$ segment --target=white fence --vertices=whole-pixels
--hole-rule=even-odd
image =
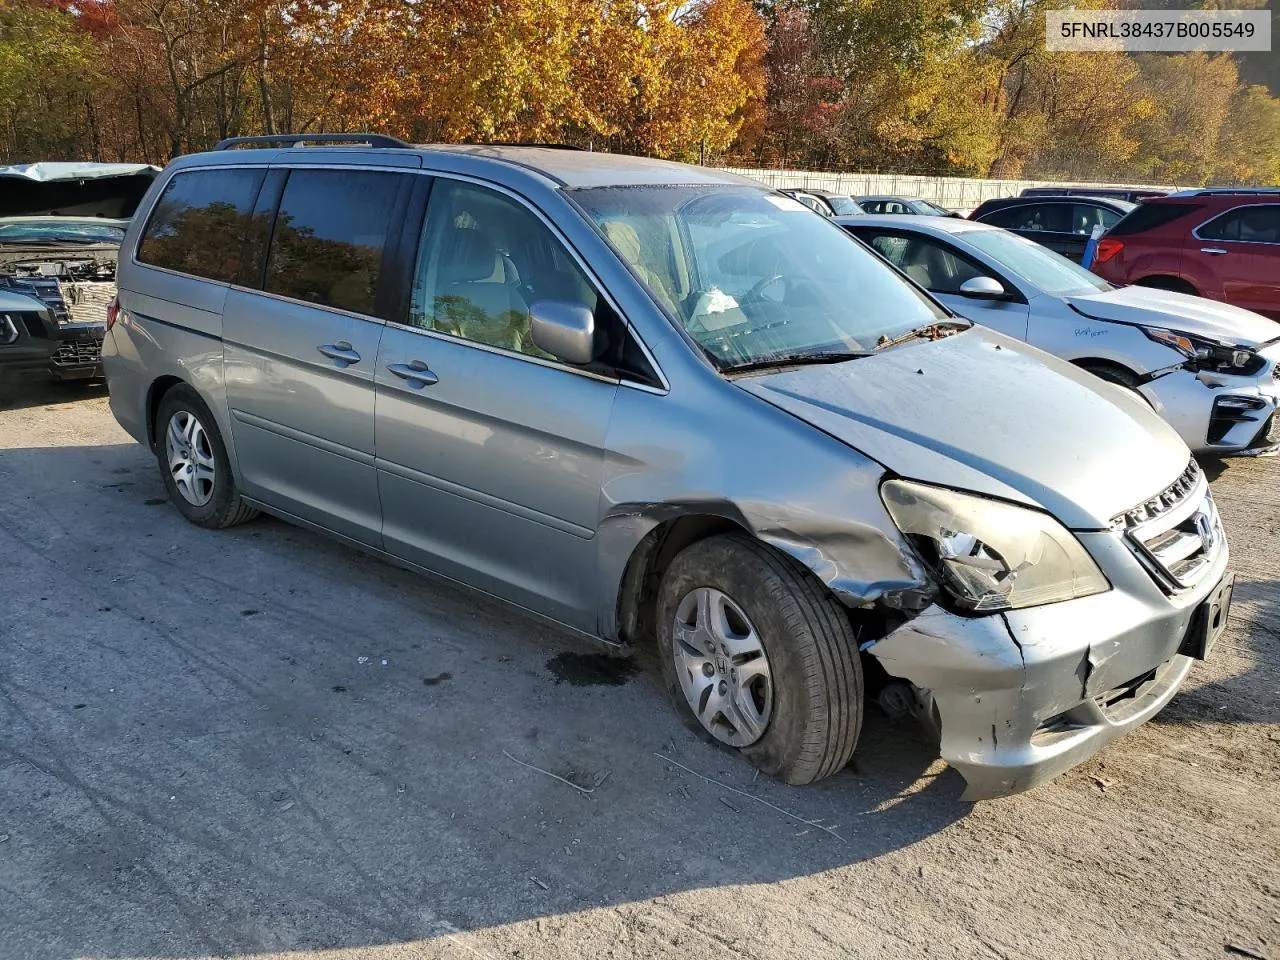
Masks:
[[[743,168],[723,168],[727,171],[750,177],[775,188],[821,189],[852,196],[881,195],[911,197],[927,200],[952,210],[969,211],[988,199],[1019,195],[1023,188],[1066,185],[1073,186],[1174,189],[1161,185],[1115,184],[1080,182],[1062,184],[1051,181],[1029,180],[978,179],[888,174],[841,173]]]

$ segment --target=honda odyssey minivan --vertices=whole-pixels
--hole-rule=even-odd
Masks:
[[[174,506],[195,524],[221,529],[266,511],[388,559],[454,581],[582,633],[619,645],[656,644],[675,707],[693,729],[788,783],[805,784],[838,772],[853,756],[868,696],[906,704],[939,734],[942,756],[966,778],[971,800],[1024,790],[1065,770],[1162,708],[1224,628],[1231,589],[1227,545],[1207,483],[1181,439],[1140,399],[1025,344],[957,318],[829,220],[756,183],[710,169],[542,146],[414,146],[363,134],[341,147],[315,137],[265,138],[175,160],[156,181],[127,233],[104,353],[113,413],[129,433],[154,451]]]

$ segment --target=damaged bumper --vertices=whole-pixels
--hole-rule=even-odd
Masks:
[[[1089,597],[980,617],[959,616],[935,605],[868,648],[889,674],[909,681],[940,726],[942,757],[966,779],[965,800],[981,800],[1025,791],[1051,779],[1096,753],[1108,742],[1150,718],[1168,702],[1186,677],[1193,660],[1181,653],[1197,608],[1212,594],[1225,573],[1229,557],[1223,544],[1194,588],[1170,594],[1144,568],[1118,532],[1077,534],[1112,582],[1113,590]]]
[[[1181,369],[1143,384],[1139,390],[1159,414],[1171,424],[1194,451],[1225,456],[1254,455],[1273,451],[1280,442],[1280,376],[1280,357],[1264,354],[1268,365],[1258,376],[1242,377]]]

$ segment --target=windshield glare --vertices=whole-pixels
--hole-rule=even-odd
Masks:
[[[788,359],[871,352],[880,342],[947,318],[945,312],[834,223],[789,198],[747,186],[646,186],[594,188],[575,191],[574,197],[652,295],[721,369]]]
[[[115,225],[56,221],[57,220],[15,223],[0,223],[0,242],[23,242],[64,241],[94,243],[122,243],[125,229]]]
[[[825,198],[838,216],[845,216],[858,215],[864,213],[861,209],[851,198],[842,196],[830,195]]]
[[[1078,296],[1111,290],[1112,285],[1070,260],[1035,242],[1001,229],[975,229],[966,231],[961,235],[965,242],[990,256],[1018,277],[1045,293],[1055,296]]]

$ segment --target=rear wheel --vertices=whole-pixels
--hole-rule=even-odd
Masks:
[[[156,423],[156,456],[171,501],[186,518],[197,525],[213,528],[224,528],[247,521],[257,515],[257,510],[243,503],[235,484],[225,446],[213,416],[194,390],[184,384],[173,387],[163,397],[158,409]]]
[[[738,750],[763,772],[793,784],[807,784],[831,775],[849,763],[859,736],[863,706],[863,680],[855,632],[844,609],[803,566],[743,534],[716,536],[691,545],[674,559],[663,578],[658,600],[658,637],[664,676],[675,707],[688,726],[706,738]]]

